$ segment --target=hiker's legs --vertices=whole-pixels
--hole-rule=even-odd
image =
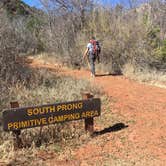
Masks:
[[[95,76],[95,56],[91,54],[89,57],[89,59],[91,70],[92,75]]]

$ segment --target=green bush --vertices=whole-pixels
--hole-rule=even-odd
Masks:
[[[156,56],[157,56],[164,62],[166,62],[166,40],[163,40],[161,47],[159,47],[157,48],[155,54],[156,52]]]

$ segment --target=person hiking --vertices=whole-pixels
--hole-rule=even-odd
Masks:
[[[92,38],[87,45],[87,47],[84,53],[83,58],[83,59],[87,58],[87,60],[89,67],[91,71],[91,76],[94,77],[95,77],[95,60],[97,59],[99,63],[99,54],[101,50],[101,48],[99,46],[99,42],[94,39],[96,38],[92,37]]]

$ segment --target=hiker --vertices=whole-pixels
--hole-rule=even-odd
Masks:
[[[100,58],[99,60],[99,55],[101,50],[98,40],[97,42],[93,36],[92,38],[87,45],[87,47],[84,53],[83,57],[84,58],[82,59],[87,58],[87,60],[89,67],[91,71],[91,76],[94,77],[95,77],[95,61],[97,58],[99,64]]]

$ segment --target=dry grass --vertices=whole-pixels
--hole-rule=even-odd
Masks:
[[[43,63],[60,64],[60,62],[64,61],[64,57],[61,56],[54,53],[46,53],[44,52],[36,55],[35,54],[35,58],[41,61],[43,61]]]
[[[21,135],[24,147],[26,147],[22,150],[14,151],[13,144],[13,137],[11,133],[6,133],[1,130],[0,135],[0,164],[3,163],[14,165],[32,165],[32,161],[34,165],[43,165],[43,160],[40,155],[39,155],[41,151],[53,153],[59,155],[56,157],[60,159],[65,158],[70,158],[73,149],[86,142],[91,138],[85,133],[84,128],[84,124],[82,120],[80,121],[68,122],[61,124],[57,124],[43,127],[41,133],[40,130],[41,128],[39,127],[31,129],[26,129],[22,131]],[[53,75],[52,76],[48,70],[40,70],[33,75],[33,83],[31,83],[31,86],[26,86],[19,82],[14,86],[8,88],[8,95],[4,99],[1,95],[1,103],[3,103],[3,108],[9,108],[9,101],[18,101],[21,106],[28,106],[53,103],[65,101],[70,101],[82,99],[81,92],[86,91],[93,93],[97,98],[101,93],[97,88],[91,87],[89,82],[82,80],[76,80],[69,77],[60,77]]]
[[[154,70],[150,69],[150,70],[146,67],[143,69],[141,69],[137,68],[130,64],[126,64],[123,69],[123,74],[128,77],[141,82],[157,86],[159,87],[166,88],[166,74],[165,72],[157,71],[153,69]]]
[[[63,67],[66,66],[70,67],[74,67],[76,62],[71,60],[71,58],[66,56],[65,57],[54,53],[43,53],[45,52],[35,55],[35,59],[39,60],[41,63],[45,64],[50,63],[48,64],[53,64],[59,68],[60,69],[63,65]],[[81,64],[80,63],[76,65],[78,65],[80,68]],[[80,58],[81,60],[81,55]]]
[[[60,71],[61,67],[69,67],[74,69],[87,68],[88,68],[87,62],[84,60],[81,61],[83,62],[75,63],[73,60],[73,63],[72,63],[70,58],[64,57],[57,55],[54,53],[42,53],[38,54],[31,58],[34,58],[41,62],[43,64],[54,64],[56,67],[57,65]],[[121,68],[114,62],[110,61],[106,64],[105,64],[101,62],[99,64],[96,60],[95,66],[96,64],[96,71],[100,73],[103,73],[116,74],[120,73],[119,69]],[[102,57],[101,56],[101,61],[103,61]],[[80,54],[80,59],[82,58]]]

